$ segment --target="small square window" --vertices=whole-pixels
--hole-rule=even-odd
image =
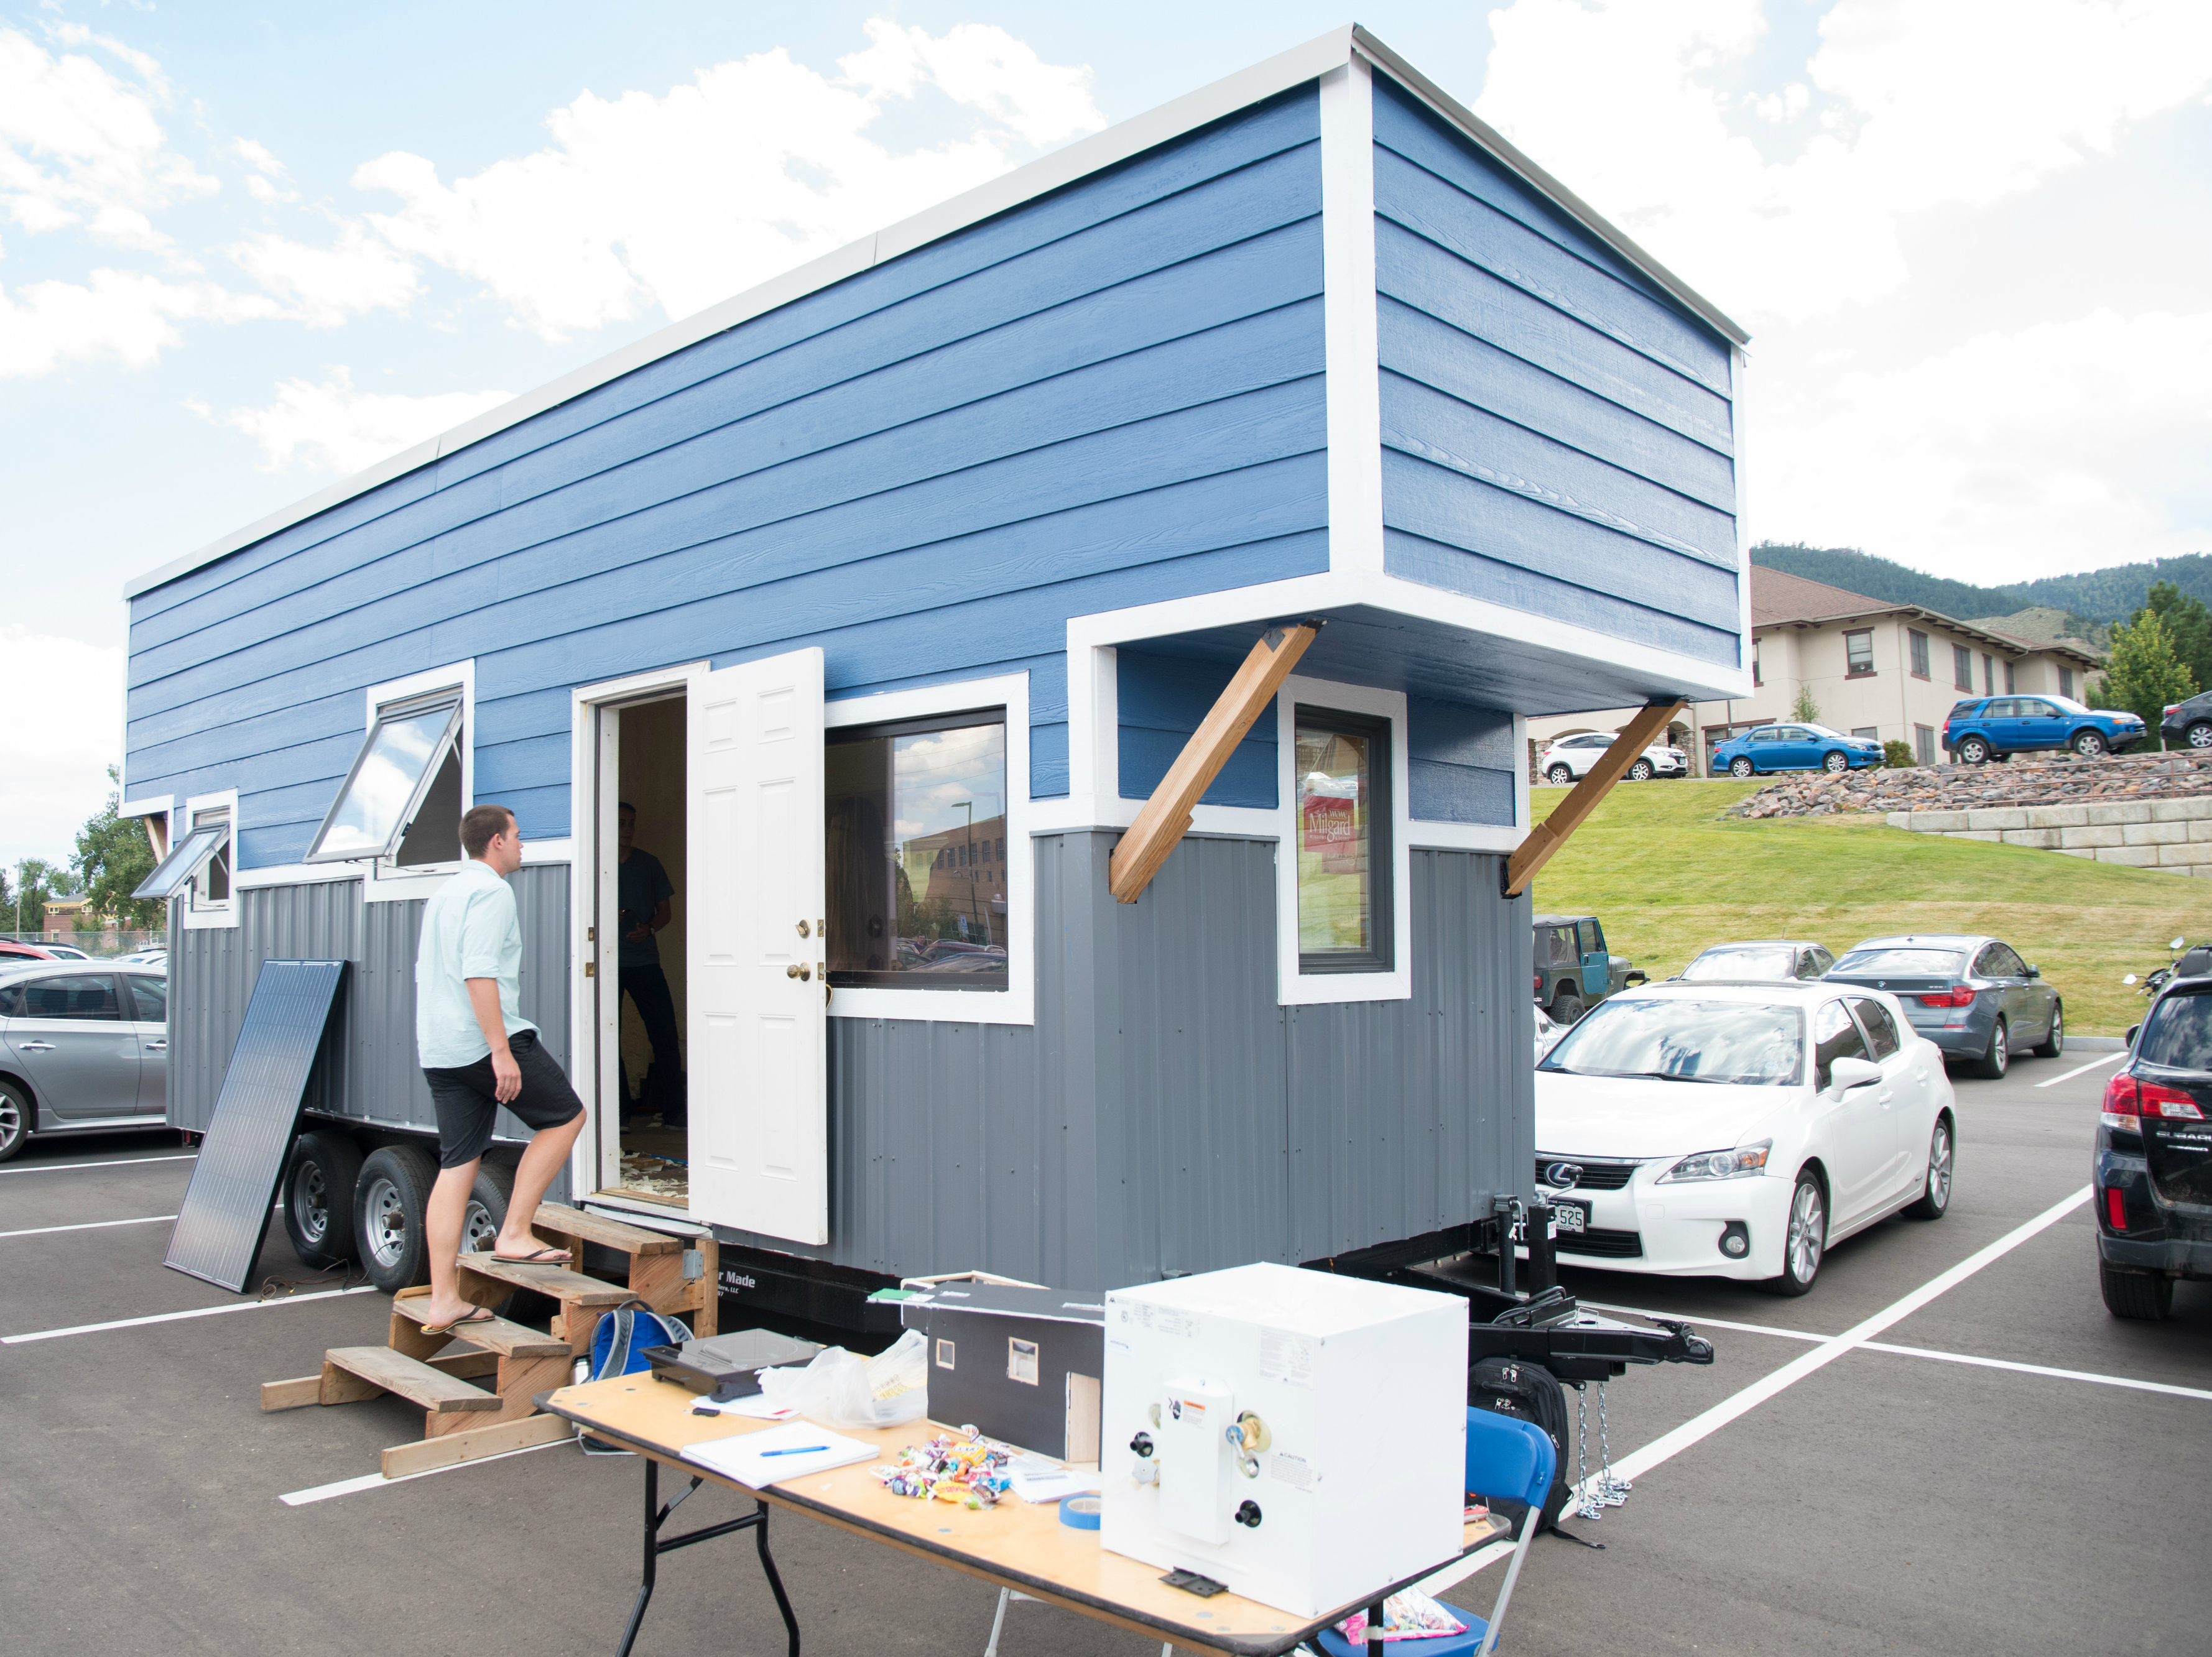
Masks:
[[[434,865],[459,861],[459,824],[465,808],[460,744],[464,738],[462,691],[455,688],[382,706],[304,859],[307,863],[390,859],[399,866]]]
[[[218,836],[193,882],[191,901],[194,909],[204,910],[228,907],[231,895],[232,837],[230,812],[227,807],[198,810],[192,814],[192,828],[196,834],[209,830]]]
[[[1853,676],[1869,675],[1875,672],[1871,630],[1855,630],[1844,633],[1847,660],[1847,674]]]
[[[1390,729],[1387,719],[1298,705],[1296,710],[1297,920],[1300,973],[1388,972],[1393,968],[1390,816]]]

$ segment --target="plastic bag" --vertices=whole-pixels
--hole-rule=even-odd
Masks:
[[[765,1369],[760,1375],[763,1393],[819,1424],[837,1427],[888,1427],[921,1419],[927,1412],[927,1340],[919,1330],[909,1330],[882,1354],[867,1359],[841,1347],[827,1348],[805,1367]]]

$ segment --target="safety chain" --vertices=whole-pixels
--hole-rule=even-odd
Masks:
[[[1607,1424],[1606,1393],[1607,1383],[1601,1380],[1597,1384],[1601,1450],[1601,1472],[1592,1494],[1605,1506],[1623,1506],[1632,1486],[1632,1482],[1616,1476],[1612,1468]]]
[[[1604,1506],[1597,1487],[1589,1480],[1587,1461],[1587,1396],[1584,1384],[1576,1381],[1577,1475],[1575,1489],[1583,1494],[1569,1510],[1573,1516],[1595,1520],[1601,1518]]]

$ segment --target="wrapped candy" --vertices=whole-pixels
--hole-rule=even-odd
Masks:
[[[993,1507],[1011,1485],[1010,1452],[968,1427],[957,1434],[941,1434],[922,1445],[906,1446],[896,1463],[877,1466],[872,1472],[892,1495],[921,1500],[939,1500],[972,1508]]]
[[[1465,1632],[1466,1625],[1439,1603],[1417,1589],[1407,1589],[1388,1596],[1384,1603],[1384,1621],[1381,1636],[1385,1641],[1449,1637]],[[1364,1645],[1368,1636],[1368,1619],[1364,1609],[1355,1612],[1337,1625],[1338,1631],[1355,1648]]]

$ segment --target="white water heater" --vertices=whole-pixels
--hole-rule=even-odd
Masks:
[[[1107,1294],[1103,1410],[1103,1546],[1152,1565],[1197,1573],[1245,1597],[1308,1618],[1457,1557],[1462,1535],[1468,1304],[1456,1296],[1259,1263]]]

